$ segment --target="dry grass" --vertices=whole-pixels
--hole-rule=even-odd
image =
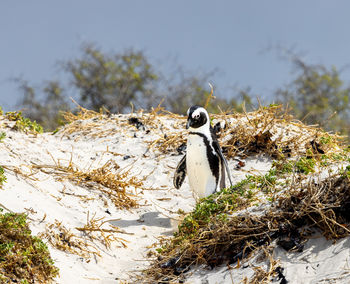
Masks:
[[[84,232],[85,236],[86,236],[92,241],[96,241],[100,242],[108,249],[110,249],[113,242],[117,242],[121,244],[126,249],[128,241],[122,238],[116,236],[115,234],[129,234],[117,227],[109,223],[112,220],[104,220],[104,217],[96,218],[96,214],[94,214],[91,219],[88,212],[87,217],[87,224],[82,227],[75,228],[79,231]]]
[[[143,188],[143,180],[138,179],[136,176],[129,176],[130,170],[119,170],[119,166],[114,161],[110,160],[101,167],[96,169],[85,171],[80,170],[71,160],[66,167],[59,162],[55,162],[55,165],[33,165],[33,168],[39,169],[47,174],[55,174],[60,179],[68,179],[76,183],[76,184],[96,188],[107,196],[114,204],[117,208],[126,208],[128,209],[137,206],[137,201],[131,198],[127,190],[129,188]]]
[[[23,178],[34,187],[36,186],[30,181],[38,181],[36,174],[40,171],[48,175],[54,175],[59,180],[67,179],[72,181],[78,185],[96,189],[105,194],[108,199],[111,200],[116,207],[129,209],[138,206],[136,198],[133,198],[134,194],[128,193],[129,188],[146,189],[143,185],[144,181],[135,176],[130,176],[130,170],[119,169],[119,167],[114,161],[110,160],[101,167],[96,169],[84,171],[79,169],[70,159],[68,166],[62,165],[59,161],[55,161],[55,165],[22,165],[19,167],[14,166],[2,165],[3,168],[16,174]],[[84,200],[89,200],[86,196],[74,195],[82,198]],[[61,194],[67,194],[66,192],[62,191]]]
[[[262,152],[270,154],[272,157],[291,156],[297,156],[305,154],[306,150],[310,147],[310,143],[316,143],[320,144],[322,137],[326,137],[334,142],[324,146],[325,153],[339,144],[341,137],[331,134],[325,132],[317,126],[308,126],[296,120],[280,105],[276,106],[262,107],[253,112],[240,114],[221,116],[216,117],[230,121],[228,126],[221,135],[223,141],[222,146],[226,149],[228,157],[233,157],[238,153],[246,155],[252,153]]]
[[[59,221],[55,219],[55,222],[46,226],[45,232],[41,233],[39,237],[47,239],[50,244],[54,247],[59,250],[78,255],[86,259],[90,259],[93,256],[97,256],[101,257],[101,255],[98,248],[93,244],[80,236],[78,236],[68,229]]]
[[[110,115],[108,111],[101,109],[99,113],[92,110],[89,110],[83,107],[76,103],[77,107],[77,113],[69,112],[60,112],[66,124],[64,128],[60,132],[61,136],[68,136],[73,133],[82,132],[87,135],[93,132],[97,128],[102,125],[102,121],[104,124]],[[82,123],[87,120],[91,121],[87,123]]]
[[[102,109],[101,110],[100,112],[96,112],[92,110],[89,110],[83,107],[76,103],[78,110],[76,114],[75,114],[71,112],[61,112],[62,115],[66,123],[71,123],[78,120],[85,120],[93,118],[97,118],[101,119],[104,117],[104,113]]]
[[[282,269],[279,265],[279,261],[275,260],[272,256],[272,248],[270,247],[262,246],[260,249],[260,254],[262,254],[262,256],[267,262],[266,269],[260,266],[253,266],[252,269],[254,270],[254,274],[252,278],[248,279],[248,277],[246,277],[242,280],[242,284],[267,284],[272,282],[270,281],[278,276],[278,269]]]
[[[97,244],[103,244],[107,249],[111,249],[113,243],[120,244],[123,248],[127,247],[128,241],[122,238],[117,236],[117,234],[129,234],[108,222],[113,220],[104,220],[105,217],[97,218],[95,213],[91,218],[88,212],[87,217],[87,223],[82,227],[77,227],[71,230],[66,228],[61,222],[57,220],[53,223],[47,225],[44,233],[41,233],[40,237],[47,239],[51,245],[57,249],[80,256],[88,260],[94,256],[101,257],[100,250]]]
[[[71,159],[67,165],[63,165],[58,161],[54,161],[54,165],[40,165],[36,164],[30,165],[22,165],[19,167],[14,166],[2,165],[3,168],[23,177],[27,182],[39,180],[34,176],[40,171],[48,175],[55,175],[58,180],[68,179],[81,186],[85,186],[89,188],[97,189],[108,197],[116,207],[129,209],[138,206],[136,199],[132,197],[130,192],[128,192],[130,188],[139,189],[144,189],[144,179],[140,179],[135,176],[130,176],[130,172],[131,168],[127,169],[120,169],[119,165],[112,160],[107,161],[102,167],[96,169],[84,171],[74,164]],[[66,194],[63,190],[61,193]]]
[[[149,145],[150,148],[154,148],[154,147],[159,151],[164,154],[168,154],[176,152],[176,148],[177,149],[186,142],[185,133],[179,132],[175,133],[171,133],[162,137],[159,138],[154,141],[150,142]]]

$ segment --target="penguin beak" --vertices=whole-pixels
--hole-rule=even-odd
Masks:
[[[187,129],[192,126],[191,125],[192,123],[190,122],[192,122],[190,118],[187,120],[186,129]]]

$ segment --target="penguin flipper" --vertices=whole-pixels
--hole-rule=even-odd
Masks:
[[[233,184],[232,183],[231,177],[228,165],[228,163],[222,152],[219,144],[217,140],[213,140],[213,146],[218,154],[221,161],[223,161],[224,166],[230,183],[231,188]]]
[[[186,171],[187,173],[186,166],[186,155],[184,155],[182,159],[180,161],[176,169],[173,180],[173,183],[176,189],[179,189],[182,185],[186,176]]]

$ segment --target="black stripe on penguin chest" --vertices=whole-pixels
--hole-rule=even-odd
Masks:
[[[212,173],[215,178],[216,182],[217,185],[219,181],[219,162],[220,164],[219,158],[217,154],[215,154],[215,150],[212,146],[211,143],[205,135],[201,133],[195,132],[190,132],[190,134],[199,136],[202,138],[205,145],[206,150],[206,154],[208,161],[210,169]]]

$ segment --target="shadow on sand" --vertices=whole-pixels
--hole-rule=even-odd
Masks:
[[[155,226],[155,227],[171,229],[171,230],[163,232],[162,234],[165,235],[172,235],[174,231],[174,229],[170,218],[166,217],[164,217],[158,212],[148,212],[143,214],[142,214],[139,219],[131,220],[123,220],[111,221],[111,224],[116,226],[120,228],[126,228],[132,226]]]

